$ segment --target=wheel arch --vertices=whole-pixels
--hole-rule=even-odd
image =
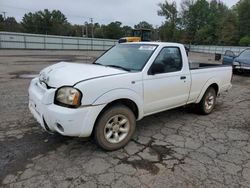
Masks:
[[[139,109],[137,105],[133,100],[126,98],[119,98],[121,99],[117,99],[110,102],[106,104],[106,105],[101,111],[98,115],[96,119],[94,124],[93,129],[94,130],[96,126],[98,120],[105,111],[113,106],[118,105],[123,105],[129,108],[134,114],[136,119],[137,119],[141,118],[139,116]],[[93,135],[93,130],[92,133]]]
[[[130,108],[134,113],[137,120],[141,119],[143,116],[143,98],[134,91],[129,89],[115,89],[117,90],[112,90],[104,94],[96,99],[93,103],[93,105],[95,105],[106,104],[103,110],[102,111],[108,107],[112,106],[112,105],[120,103]]]
[[[199,103],[207,90],[207,89],[211,87],[215,89],[216,93],[217,96],[220,92],[220,90],[219,85],[220,85],[218,80],[214,79],[210,79],[210,81],[209,79],[203,87],[200,93],[198,99],[197,97],[196,103]]]
[[[211,87],[215,89],[216,95],[218,95],[219,89],[219,87],[217,83],[215,83],[211,84],[208,88],[210,88]]]
[[[97,120],[99,116],[107,109],[113,106],[118,105],[120,104],[125,106],[129,108],[134,114],[136,119],[139,117],[139,111],[138,107],[135,102],[130,99],[126,98],[120,98],[122,99],[117,99],[108,103],[102,110],[99,114],[97,118]]]

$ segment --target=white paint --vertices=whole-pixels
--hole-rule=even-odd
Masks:
[[[145,44],[157,44],[157,48],[141,72],[129,72],[113,68],[96,65],[69,63],[63,62],[48,67],[41,71],[42,77],[52,89],[46,89],[44,85],[41,85],[38,78],[33,79],[29,88],[29,107],[32,113],[39,123],[44,127],[44,122],[42,118],[44,118],[51,130],[58,132],[63,135],[84,137],[89,136],[92,132],[94,124],[99,114],[106,105],[114,100],[123,99],[128,99],[134,101],[138,108],[139,112],[138,120],[148,115],[162,111],[191,103],[198,103],[201,99],[208,87],[212,84],[216,83],[219,87],[219,93],[231,88],[232,68],[223,66],[214,68],[206,68],[190,70],[187,56],[183,45],[174,43],[154,43],[150,42]],[[167,73],[155,75],[148,75],[148,71],[157,56],[163,47],[179,47],[181,51],[183,63],[183,67],[181,71],[177,72]],[[83,96],[81,103],[82,106],[76,109],[72,109],[59,106],[54,104],[55,93],[58,87],[67,86],[73,86],[81,91]],[[63,132],[56,127],[58,122],[64,129]],[[184,81],[179,78],[183,76],[187,77]],[[141,45],[146,43],[137,43]]]

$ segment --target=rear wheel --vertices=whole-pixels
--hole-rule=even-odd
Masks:
[[[210,114],[213,110],[215,106],[216,102],[216,92],[214,88],[213,87],[209,87],[205,93],[202,99],[198,105],[198,109],[200,113],[206,115]]]
[[[239,69],[233,69],[233,73],[237,75],[239,75],[243,73],[243,70]]]
[[[116,105],[112,107],[111,107],[104,111],[98,119],[96,124],[95,127],[94,133],[95,139],[98,145],[102,148],[106,150],[116,150],[123,147],[124,146],[129,142],[133,135],[135,131],[136,122],[135,117],[135,116],[131,110],[127,107],[123,105]]]

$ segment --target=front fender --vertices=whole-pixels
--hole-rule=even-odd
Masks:
[[[219,80],[218,80],[214,78],[210,78],[210,80],[209,78],[203,87],[200,93],[198,99],[197,97],[196,103],[199,103],[204,95],[207,89],[213,84],[217,84],[218,86],[218,95],[220,92],[220,86],[219,88],[220,84]]]
[[[111,90],[103,94],[96,99],[93,103],[93,105],[109,104],[110,103],[117,100],[122,99],[127,99],[131,100],[137,105],[139,113],[138,116],[138,120],[142,118],[143,116],[143,101],[142,96],[141,96],[134,91],[129,89],[121,88],[122,89],[117,89]]]

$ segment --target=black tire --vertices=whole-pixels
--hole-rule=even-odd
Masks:
[[[213,110],[215,106],[216,102],[216,97],[217,97],[215,89],[213,87],[209,87],[205,93],[202,99],[198,105],[197,106],[198,108],[198,112],[203,115],[207,115],[211,113],[212,113]]]
[[[135,115],[134,114],[127,106],[118,104],[120,105],[116,105],[112,106],[104,111],[100,116],[95,124],[94,135],[95,140],[98,145],[105,150],[111,151],[119,149],[123,147],[129,142],[133,135],[135,131],[136,123]],[[126,126],[126,130],[128,129],[127,133],[120,132],[120,136],[119,134],[120,128],[124,128],[123,127],[119,125],[123,119],[123,118],[128,121],[123,125]],[[118,134],[122,139],[117,143],[111,143],[110,139],[111,140],[114,141],[118,141],[117,140],[115,136]],[[112,132],[112,136],[110,138],[106,138],[108,134],[108,133]],[[117,120],[115,124],[115,117],[118,117],[118,122]],[[112,128],[109,128],[110,125],[112,125]],[[126,136],[124,135],[127,134]]]
[[[233,69],[233,74],[238,75],[240,75],[244,72],[242,70],[238,69]]]

